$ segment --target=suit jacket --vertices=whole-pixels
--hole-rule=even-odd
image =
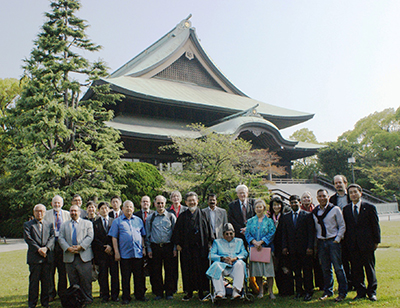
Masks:
[[[93,223],[94,235],[94,239],[92,243],[92,248],[94,255],[95,261],[102,260],[106,260],[109,255],[108,254],[104,252],[105,248],[104,245],[108,245],[112,247],[113,247],[112,243],[112,239],[111,236],[108,236],[108,232],[114,219],[109,217],[108,221],[108,225],[107,230],[105,230],[102,217],[100,215]]]
[[[27,264],[52,263],[53,259],[54,246],[55,242],[54,232],[53,225],[49,223],[42,222],[42,232],[40,232],[39,225],[38,221],[35,218],[23,224],[24,237],[24,241],[28,244],[27,259]],[[47,247],[48,249],[46,258],[42,257],[37,250],[43,247]]]
[[[86,219],[88,216],[87,211],[83,209],[80,209],[80,218]]]
[[[235,236],[238,237],[242,238],[245,243],[247,243],[245,238],[243,234],[240,233],[240,229],[246,226],[245,225],[245,224],[240,204],[240,202],[237,198],[237,200],[231,202],[228,206],[228,222],[232,224],[235,230]],[[255,200],[251,198],[248,198],[247,212],[246,214],[247,220],[254,216],[255,214],[254,208],[254,204]]]
[[[114,213],[112,209],[109,213],[109,217],[114,218],[115,218],[114,215]],[[123,214],[122,210],[120,210],[118,216],[119,217]]]
[[[311,213],[301,210],[300,209],[297,219],[296,226],[294,226],[293,218],[294,214],[293,212],[288,213],[282,216],[280,223],[282,224],[282,249],[287,248],[289,252],[289,254],[293,254],[297,253],[302,254],[306,254],[306,249],[314,249],[315,227],[314,221]]]
[[[223,226],[228,222],[226,210],[216,206],[215,211],[215,232],[216,238],[223,238]],[[211,213],[211,209],[208,207],[204,209],[203,210],[203,211],[209,221],[211,228],[212,229],[210,213]]]
[[[143,211],[141,210],[138,211],[133,214],[138,217],[144,222],[143,217]],[[147,217],[151,216],[149,215],[151,214],[155,211],[150,209]]]
[[[54,220],[54,209],[50,209],[52,210],[47,210],[45,215],[43,219],[43,222],[46,223],[50,223],[52,224],[54,229],[55,229]],[[61,210],[61,215],[63,222],[63,223],[70,220],[70,214],[68,211],[62,210]]]
[[[83,249],[79,253],[81,258],[83,262],[87,262],[93,259],[93,252],[91,246],[94,236],[93,227],[93,223],[88,220],[80,219],[78,224],[76,228],[77,236],[77,242]],[[67,250],[72,244],[72,220],[68,221],[68,222],[61,225],[59,238],[58,241],[63,251],[63,257],[64,263],[72,263],[74,260],[74,254],[67,251]]]
[[[374,245],[381,242],[379,220],[376,208],[373,204],[363,201],[361,201],[357,222],[355,220],[353,213],[353,204],[351,203],[344,207],[343,214],[346,225],[346,231],[344,237],[344,244],[346,248],[350,250],[357,246],[362,251],[374,251]]]

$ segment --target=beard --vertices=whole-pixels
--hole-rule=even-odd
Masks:
[[[192,213],[196,210],[198,206],[196,205],[197,206],[189,207],[190,212]]]

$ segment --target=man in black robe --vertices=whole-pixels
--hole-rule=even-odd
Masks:
[[[183,285],[183,289],[187,294],[183,297],[182,301],[189,301],[193,296],[193,291],[198,290],[199,299],[202,300],[204,297],[204,292],[209,290],[209,281],[205,274],[209,265],[208,257],[209,249],[214,238],[211,228],[206,216],[198,207],[198,195],[194,192],[188,192],[185,197],[185,202],[189,210],[186,211],[179,215],[173,232],[172,239],[173,243],[177,246],[177,250],[181,252],[181,266]]]

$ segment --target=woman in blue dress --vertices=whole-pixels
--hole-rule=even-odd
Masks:
[[[248,220],[246,228],[245,236],[250,247],[255,247],[260,250],[263,247],[269,247],[273,248],[272,242],[275,234],[275,225],[272,219],[267,217],[265,214],[266,210],[266,205],[264,201],[260,199],[256,200],[254,205],[256,216],[255,216]],[[272,257],[270,263],[255,262],[250,261],[250,277],[256,277],[256,281],[259,287],[259,293],[258,297],[262,298],[264,293],[263,282],[263,277],[267,277],[268,293],[270,298],[275,299],[273,292],[273,283],[275,274],[274,271],[274,267]]]

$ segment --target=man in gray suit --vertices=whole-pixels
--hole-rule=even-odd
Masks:
[[[214,238],[223,238],[223,234],[222,230],[224,225],[228,223],[226,210],[219,207],[217,207],[217,195],[215,194],[209,194],[207,199],[208,205],[207,209],[206,207],[203,211],[206,215],[209,221],[212,228],[212,230],[214,234]]]
[[[76,205],[71,205],[70,212],[71,220],[66,223],[62,224],[58,241],[64,253],[63,255],[63,259],[66,264],[66,268],[70,285],[79,285],[82,290],[85,297],[85,304],[89,304],[93,302],[92,291],[92,264],[93,254],[91,246],[94,237],[93,224],[91,221],[80,218],[80,208]]]
[[[30,274],[29,279],[29,284],[28,307],[36,307],[39,293],[39,282],[41,282],[41,297],[40,299],[42,307],[49,307],[50,265],[52,261],[54,245],[55,241],[54,232],[52,224],[44,223],[43,219],[47,210],[43,204],[38,204],[33,208],[34,219],[24,223],[24,237],[25,241],[28,245],[27,260],[29,267]]]
[[[44,219],[44,223],[53,225],[54,232],[55,238],[54,257],[50,267],[50,277],[49,302],[53,301],[58,291],[59,297],[66,291],[67,287],[67,281],[65,265],[63,261],[63,251],[58,243],[59,231],[62,224],[63,223],[70,220],[70,215],[68,211],[62,210],[63,204],[63,199],[60,195],[55,195],[52,200],[52,205],[53,209],[46,211]],[[58,274],[58,287],[56,292],[54,277],[57,268]]]

